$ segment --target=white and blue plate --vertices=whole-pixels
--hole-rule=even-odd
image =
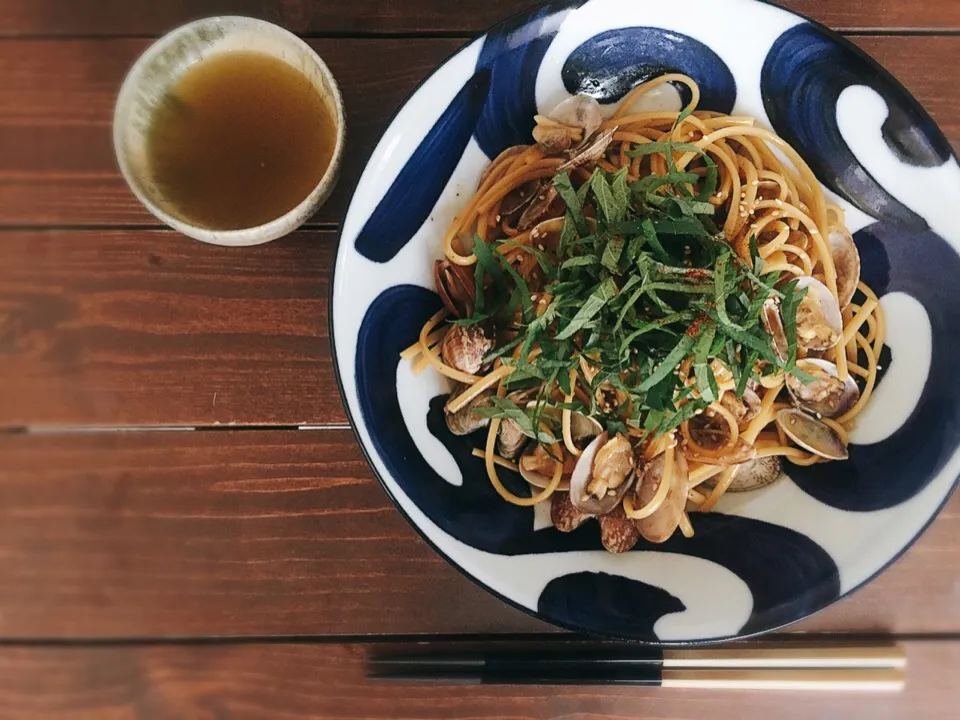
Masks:
[[[839,35],[790,12],[753,0],[687,0],[680,14],[670,5],[623,0],[575,0],[548,3],[506,20],[460,50],[427,79],[400,109],[367,163],[344,221],[332,281],[331,333],[341,389],[360,444],[387,493],[435,550],[489,591],[544,620],[575,630],[666,644],[726,640],[772,630],[816,612],[868,582],[904,552],[943,506],[960,476],[960,221],[960,167],[947,141],[923,109],[889,73]],[[482,438],[451,436],[441,410],[448,383],[431,369],[417,377],[399,355],[442,304],[433,287],[433,262],[442,255],[443,231],[477,186],[482,168],[505,147],[530,143],[533,118],[574,93],[589,92],[609,109],[635,84],[672,71],[693,76],[702,90],[701,109],[754,116],[792,144],[811,166],[829,195],[843,205],[861,255],[863,279],[880,295],[889,323],[878,388],[851,437],[850,460],[802,468],[786,464],[787,477],[759,491],[725,495],[715,512],[690,516],[697,535],[654,545],[641,540],[631,552],[615,556],[603,550],[596,522],[565,535],[550,527],[548,508],[518,508],[500,499],[471,451]],[[683,91],[671,86],[644,101],[670,110],[681,107]],[[519,493],[526,484],[501,469],[507,487]]]

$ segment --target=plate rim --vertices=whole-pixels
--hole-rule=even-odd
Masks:
[[[915,535],[888,560],[866,578],[817,609],[777,625],[748,632],[706,639],[652,640],[586,629],[571,623],[555,619],[523,605],[489,586],[452,558],[411,518],[384,480],[361,436],[342,381],[334,328],[337,261],[343,241],[344,220],[353,204],[358,186],[373,155],[399,114],[430,79],[462,51],[494,30],[508,24],[519,17],[529,15],[551,4],[551,0],[541,0],[535,4],[512,14],[465,39],[464,43],[443,58],[404,98],[390,116],[375,145],[366,156],[362,171],[351,183],[347,205],[343,211],[334,246],[327,293],[328,307],[327,328],[337,388],[350,430],[369,468],[395,508],[428,546],[464,577],[493,597],[539,622],[573,633],[622,641],[644,646],[664,648],[684,648],[714,645],[753,638],[775,633],[816,616],[858,592],[892,567],[907,553],[940,515],[960,485],[960,474],[955,478],[939,504]],[[824,33],[833,41],[862,58],[884,80],[902,91],[909,103],[936,131],[950,149],[950,158],[959,163],[958,154],[927,110],[897,78],[879,62],[841,33],[806,15],[787,8],[771,0],[750,0],[755,3],[770,6],[802,20]],[[584,0],[575,10],[591,1]]]

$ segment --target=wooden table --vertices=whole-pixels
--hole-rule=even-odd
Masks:
[[[421,79],[476,31],[530,3],[526,0],[2,0],[0,9],[0,498],[0,718],[475,718],[532,717],[941,718],[954,713],[953,682],[960,663],[960,495],[905,557],[869,587],[790,630],[809,633],[897,633],[908,647],[910,668],[907,693],[894,697],[797,696],[618,689],[487,688],[463,691],[371,685],[362,679],[365,652],[384,641],[553,634],[554,630],[506,606],[476,587],[432,552],[394,509],[368,469],[349,429],[337,390],[327,336],[328,284],[337,226],[362,165],[394,110]],[[190,18],[228,12],[264,17],[304,34],[328,62],[346,95],[350,135],[343,176],[335,196],[306,229],[266,246],[239,250],[207,246],[164,229],[137,203],[116,171],[109,132],[114,97],[124,72],[154,37]],[[929,110],[955,147],[960,147],[960,1],[785,0],[786,5],[841,30],[893,72]]]

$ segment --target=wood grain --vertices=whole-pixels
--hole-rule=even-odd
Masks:
[[[144,40],[123,39],[104,41],[0,41],[0,165],[0,225],[158,224],[129,191],[116,167],[112,143],[111,126],[115,97],[126,71],[149,43]],[[334,223],[340,219],[363,165],[395,110],[423,78],[465,42],[461,39],[339,40],[312,41],[336,76],[342,90],[347,114],[348,143],[339,184],[328,204],[321,211],[315,222]]]
[[[326,424],[346,422],[332,366],[327,335],[327,296],[334,240],[332,232],[304,231],[265,246],[233,249],[201,244],[169,231],[110,231],[7,232],[0,239],[0,426],[67,424],[130,425]]]
[[[62,225],[157,224],[127,189],[115,166],[110,131],[115,94],[128,67],[149,42],[145,40],[117,39],[106,41],[9,41],[0,43],[0,225]],[[329,39],[310,41],[327,61],[343,89],[348,116],[349,139],[341,181],[330,201],[318,214],[314,222],[337,223],[365,162],[396,108],[421,80],[465,41],[458,39]],[[960,36],[922,37],[867,36],[853,39],[897,76],[927,108],[956,147],[960,147],[960,98],[950,73],[932,69],[952,67],[960,54]],[[931,5],[960,13],[960,2]],[[112,3],[119,17],[128,5]],[[178,4],[157,2],[149,7],[168,8]],[[317,4],[340,11],[342,5]],[[469,15],[458,10],[451,18]],[[916,5],[916,14],[926,12]]]
[[[472,584],[418,538],[373,478],[349,431],[288,431],[129,432],[69,435],[0,435],[0,579],[0,638],[89,638],[513,632],[545,630],[549,627],[507,606]],[[928,633],[960,633],[960,605],[957,600],[960,571],[960,498],[958,494],[905,557],[863,590],[791,629],[801,631]]]
[[[905,643],[908,661],[906,689],[901,693],[889,694],[700,691],[614,687],[534,687],[502,686],[462,687],[373,683],[365,678],[366,657],[380,646],[308,645],[255,645],[193,647],[0,649],[0,717],[21,720],[222,720],[325,718],[329,720],[378,719],[456,720],[565,718],[571,720],[654,718],[661,720],[697,720],[706,717],[722,720],[751,717],[790,720],[845,718],[854,720],[940,720],[954,715],[955,668],[960,664],[960,642],[912,642]]]
[[[45,36],[146,34],[155,35],[194,18],[220,14],[252,15],[276,22],[296,32],[322,33],[479,32],[508,16],[537,4],[531,0],[460,0],[454,13],[444,0],[353,0],[349,3],[333,3],[322,0],[168,0],[164,2],[117,0],[7,0],[0,8],[0,35],[10,36],[40,34]],[[906,0],[885,0],[877,4],[866,0],[780,0],[779,5],[834,27],[843,29],[910,28],[954,29],[960,27],[960,8],[951,0],[917,3]]]

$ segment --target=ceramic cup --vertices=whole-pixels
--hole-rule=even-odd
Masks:
[[[228,16],[201,19],[177,28],[153,44],[136,62],[128,74],[119,93],[113,120],[114,149],[121,172],[134,194],[152,214],[169,226],[197,240],[225,246],[246,246],[264,243],[287,234],[303,224],[326,201],[336,182],[345,143],[345,117],[341,95],[334,78],[323,60],[300,38],[269,22],[245,17]],[[259,226],[232,230],[216,230],[191,223],[181,216],[153,180],[147,153],[147,137],[154,113],[166,94],[190,66],[213,55],[231,51],[255,51],[277,58],[297,69],[314,85],[336,122],[337,136],[332,158],[323,176],[308,196],[286,214]]]

